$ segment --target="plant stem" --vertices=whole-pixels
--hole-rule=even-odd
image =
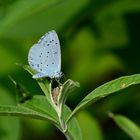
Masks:
[[[72,140],[66,131],[64,134],[67,139],[68,140]]]
[[[67,125],[65,124],[63,119],[60,117],[59,120],[61,127],[63,131],[62,132],[65,136],[67,139],[68,140],[72,140],[72,139],[68,133],[67,129]]]
[[[67,130],[67,126],[62,115],[62,103],[58,104],[56,103],[52,96],[53,95],[52,92],[51,87],[52,83],[50,83],[50,95],[51,103],[56,112],[58,116],[60,127],[59,126],[60,131],[64,134],[67,140],[72,140],[71,136],[69,135]]]

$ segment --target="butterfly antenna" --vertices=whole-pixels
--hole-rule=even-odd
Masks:
[[[67,79],[64,73],[62,72],[61,71],[61,76],[62,78],[63,76],[62,81],[66,81]]]
[[[65,74],[63,72],[62,75],[63,76],[65,81],[67,80],[65,79],[67,79]]]

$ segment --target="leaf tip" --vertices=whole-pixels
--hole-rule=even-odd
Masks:
[[[111,112],[108,112],[108,116],[111,118],[115,117],[113,116],[115,115]]]
[[[11,77],[13,76],[8,75],[8,78],[16,85],[17,84],[16,81]]]

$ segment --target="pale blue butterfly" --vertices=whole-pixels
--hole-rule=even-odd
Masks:
[[[54,30],[47,33],[43,36],[41,38],[38,42],[38,43],[32,46],[32,47],[29,51],[28,58],[28,62],[31,68],[37,71],[37,73],[32,77],[36,79],[45,77],[56,78],[60,78],[61,76],[61,53],[59,40],[57,35],[55,31]]]

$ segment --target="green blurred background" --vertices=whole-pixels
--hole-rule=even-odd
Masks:
[[[35,80],[33,80],[29,74],[14,64],[19,63],[27,64],[27,58],[28,52],[31,46],[38,41],[40,37],[50,30],[56,30],[60,39],[62,54],[62,70],[65,75],[66,79],[70,78],[71,79],[80,82],[81,86],[71,94],[67,102],[71,109],[75,107],[81,99],[98,86],[106,82],[121,76],[137,73],[140,73],[140,63],[139,65],[140,55],[140,4],[140,0],[58,0],[0,0],[0,104],[15,104],[15,93],[14,86],[7,76],[10,75],[19,82],[23,84],[32,94],[42,94]],[[127,89],[103,99],[97,103],[93,104],[76,115],[82,130],[84,140],[129,140],[130,138],[123,132],[116,125],[107,115],[108,111],[125,115],[135,122],[136,124],[140,125],[140,86],[138,85]],[[32,119],[23,119],[8,117],[0,117],[0,140],[52,140],[57,139],[66,140],[62,133],[48,122],[34,120]]]

